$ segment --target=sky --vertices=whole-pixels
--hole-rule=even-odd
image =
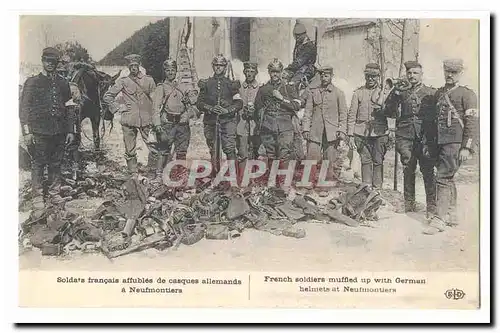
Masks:
[[[49,44],[49,46],[62,42],[76,40],[86,48],[93,59],[98,61],[136,31],[150,23],[163,19],[165,17],[151,16],[51,16],[31,15],[20,17],[20,62],[39,64],[42,49]]]

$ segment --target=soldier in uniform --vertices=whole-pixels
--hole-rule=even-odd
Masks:
[[[315,64],[317,56],[317,51],[315,43],[307,35],[306,27],[302,23],[298,22],[294,25],[293,34],[296,42],[293,53],[293,61],[286,69],[293,73],[292,81],[297,82],[302,82],[303,79],[307,79],[309,83],[316,74]]]
[[[177,71],[177,62],[170,58],[164,61],[163,66],[165,73],[166,80],[157,86],[152,96],[153,102],[153,117],[152,121],[157,136],[159,157],[157,163],[156,176],[157,180],[161,180],[163,170],[166,165],[173,144],[177,160],[186,160],[187,151],[189,146],[191,134],[189,120],[198,116],[198,111],[191,103],[188,97],[188,91],[180,87],[176,79]]]
[[[299,119],[300,110],[299,113],[292,117],[292,123],[294,128],[293,151],[293,159],[297,160],[299,163],[307,157],[304,150],[304,142],[302,134],[302,121],[300,117]],[[284,84],[291,87],[291,89],[296,89],[299,93],[299,98],[301,102],[301,108],[305,108],[306,96],[306,92],[304,88],[303,94],[300,94],[300,82],[296,82],[292,80],[294,74],[290,71],[285,69],[283,72],[282,79],[284,80]]]
[[[152,100],[151,96],[156,86],[152,77],[139,71],[141,59],[139,55],[133,54],[125,57],[128,62],[128,67],[130,71],[129,76],[120,78],[114,83],[103,96],[103,100],[109,107],[110,112],[114,114],[120,111],[122,129],[125,148],[125,157],[128,169],[132,175],[137,174],[137,157],[136,148],[138,131],[140,133],[149,150],[148,163],[150,167],[156,159],[156,152],[153,145],[148,139],[152,126]],[[125,104],[120,104],[115,100],[119,93],[121,93]]]
[[[242,84],[240,90],[240,94],[243,103],[243,107],[238,116],[239,119],[237,129],[237,148],[239,160],[242,164],[249,159],[256,159],[259,157],[260,137],[255,132],[255,121],[253,118],[255,110],[254,109],[254,104],[256,95],[259,88],[259,84],[256,79],[258,68],[256,63],[245,62],[243,72],[245,76],[245,80]]]
[[[307,160],[315,160],[319,162],[321,159],[329,161],[328,173],[327,176],[329,180],[339,180],[341,164],[338,149],[340,142],[347,140],[347,106],[344,92],[332,84],[333,68],[328,65],[319,69],[321,76],[321,84],[317,85],[311,85],[308,90],[304,119],[304,130],[303,134],[308,142],[307,155]],[[327,196],[327,192],[321,191],[320,196]]]
[[[57,49],[50,47],[43,49],[42,56],[43,71],[36,76],[28,78],[24,84],[21,102],[20,115],[23,136],[27,146],[33,145],[32,177],[33,205],[35,210],[39,210],[45,207],[44,199],[43,182],[45,167],[48,167],[48,176],[49,194],[55,194],[59,192],[61,164],[64,153],[65,145],[71,144],[74,140],[75,126],[75,119],[74,110],[68,106],[72,102],[70,88],[67,80],[57,74],[56,69],[60,55]]]
[[[437,130],[436,171],[436,197],[437,213],[431,220],[429,226],[423,233],[430,234],[445,230],[446,225],[452,226],[457,224],[456,210],[457,192],[454,177],[461,164],[470,158],[477,151],[478,141],[478,110],[477,97],[474,91],[464,86],[458,85],[464,68],[462,59],[450,59],[443,62],[445,85],[437,90],[435,97],[436,105],[435,112],[435,119]],[[432,155],[432,145],[424,147],[424,153]]]
[[[435,188],[434,159],[429,156],[423,154],[423,143],[433,144],[434,140],[433,119],[434,97],[436,89],[427,86],[422,83],[422,65],[415,61],[409,61],[404,64],[407,78],[412,87],[402,92],[396,88],[390,92],[385,104],[387,115],[392,118],[396,118],[396,150],[400,155],[404,176],[404,189],[405,211],[412,212],[416,211],[415,198],[415,175],[417,163],[419,163],[424,182],[428,215],[432,216],[435,212],[436,207],[435,198]],[[401,105],[401,111],[398,116],[398,109]]]
[[[231,80],[225,76],[228,63],[223,55],[217,55],[212,62],[212,67],[214,72],[213,76],[205,80],[200,80],[198,84],[200,91],[197,104],[198,110],[204,114],[204,133],[209,150],[213,167],[220,161],[216,161],[216,123],[219,122],[220,138],[222,149],[228,160],[237,161],[236,146],[237,113],[243,108],[243,103],[239,94],[241,85],[240,81],[235,81]]]
[[[381,188],[383,181],[383,163],[387,148],[388,138],[388,126],[387,117],[376,102],[376,97],[381,93],[381,89],[379,85],[380,73],[380,68],[378,64],[374,63],[368,63],[364,69],[366,84],[354,91],[350,107],[347,118],[347,133],[349,136],[349,145],[359,153],[362,166],[362,182],[370,185],[376,188]]]
[[[262,142],[266,150],[266,154],[269,162],[275,159],[279,159],[286,162],[293,159],[293,151],[294,129],[292,119],[300,109],[301,101],[299,98],[297,89],[292,85],[285,84],[282,79],[283,64],[276,57],[268,66],[268,71],[271,79],[266,84],[259,88],[255,101],[256,118],[258,122]]]

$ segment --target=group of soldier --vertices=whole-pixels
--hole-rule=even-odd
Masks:
[[[437,90],[422,84],[422,66],[416,61],[405,62],[408,89],[386,88],[380,80],[381,73],[378,63],[368,63],[364,70],[366,84],[355,90],[349,108],[344,94],[332,81],[334,73],[331,66],[315,67],[316,56],[314,43],[307,37],[305,27],[299,23],[295,26],[294,34],[297,41],[292,64],[285,68],[279,59],[272,59],[267,68],[271,80],[262,85],[256,81],[258,67],[256,63],[245,62],[243,73],[246,79],[242,82],[226,77],[228,62],[221,54],[212,60],[213,76],[198,82],[199,95],[193,99],[191,90],[183,88],[177,80],[177,62],[170,58],[164,61],[165,80],[157,85],[152,78],[140,71],[141,58],[137,55],[126,56],[130,74],[117,80],[104,95],[103,99],[112,113],[120,113],[127,168],[133,174],[137,174],[137,136],[139,132],[150,151],[149,159],[156,158],[156,179],[161,179],[166,164],[175,152],[175,160],[185,160],[191,137],[190,120],[198,118],[203,114],[203,131],[213,164],[219,163],[218,142],[228,161],[237,161],[238,170],[244,170],[248,160],[257,159],[263,149],[268,163],[277,159],[285,164],[293,160],[329,160],[328,174],[331,179],[338,179],[340,172],[340,145],[346,145],[360,154],[362,182],[376,188],[382,188],[384,159],[389,138],[388,118],[396,118],[396,148],[404,168],[404,195],[406,212],[415,211],[415,174],[418,161],[424,179],[429,227],[423,232],[430,234],[445,230],[446,225],[455,225],[457,194],[454,177],[461,163],[469,158],[477,150],[478,138],[477,97],[473,91],[458,84],[464,67],[460,59],[443,61],[445,85]],[[38,204],[43,206],[41,180],[44,166],[49,165],[49,182],[56,183],[60,166],[60,154],[65,140],[71,141],[76,130],[75,117],[71,117],[65,103],[71,99],[68,83],[53,73],[60,55],[56,49],[46,48],[42,56],[44,72],[26,81],[21,106],[21,122],[26,140],[34,142],[36,152],[33,165],[33,190]],[[306,152],[302,147],[302,141],[308,142]],[[298,114],[304,108],[304,116],[300,120]],[[149,139],[153,132],[157,140]],[[122,100],[118,102],[117,97],[121,92]]]

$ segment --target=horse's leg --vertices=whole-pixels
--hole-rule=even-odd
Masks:
[[[96,112],[94,112],[91,118],[91,124],[92,128],[93,136],[94,147],[96,151],[100,149],[100,135],[99,131],[100,121],[100,113],[98,109]]]

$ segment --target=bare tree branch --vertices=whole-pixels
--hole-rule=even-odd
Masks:
[[[391,24],[388,24],[387,26],[390,32],[394,35],[399,38],[401,38],[401,36],[394,31],[393,29],[392,31]]]

